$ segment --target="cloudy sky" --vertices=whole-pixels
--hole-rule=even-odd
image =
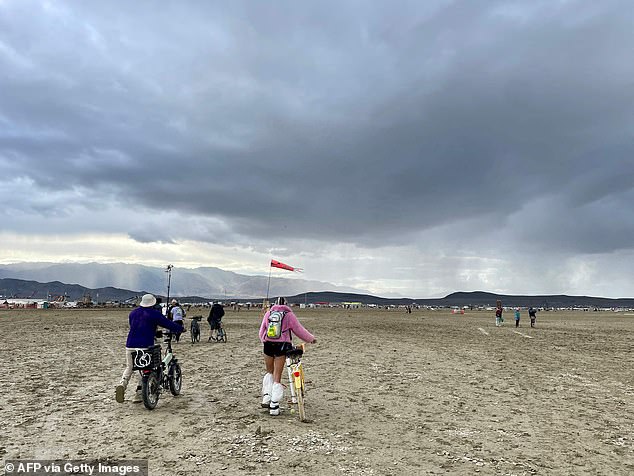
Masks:
[[[110,1],[75,2],[0,0],[0,264],[26,261],[138,263],[187,267],[214,266],[244,274],[267,274],[271,257],[306,270],[302,277],[356,287],[384,296],[439,297],[454,291],[480,290],[512,294],[562,293],[634,298],[634,9],[629,1],[344,1],[200,2]]]

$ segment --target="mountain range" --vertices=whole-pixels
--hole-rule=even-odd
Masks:
[[[93,290],[111,287],[138,293],[142,291],[160,295],[166,295],[168,278],[165,268],[153,267],[133,264],[69,263],[19,263],[0,266],[0,278],[17,279],[42,283],[56,282],[74,284]],[[268,276],[252,276],[239,274],[213,267],[185,268],[174,267],[171,272],[170,287],[170,296],[180,297],[189,296],[198,296],[227,299],[231,298],[250,299],[261,298],[267,294]],[[269,296],[289,296],[314,291],[323,291],[367,293],[366,291],[349,287],[337,286],[330,283],[300,279],[284,278],[274,275],[270,281]],[[9,294],[4,285],[0,289],[0,295]]]
[[[630,298],[617,299],[583,296],[552,295],[532,296],[522,296],[502,295],[485,292],[456,292],[442,298],[424,299],[400,298],[387,298],[364,294],[327,291],[323,292],[309,292],[288,296],[289,303],[342,303],[347,302],[369,304],[380,306],[399,305],[416,305],[440,307],[459,306],[487,307],[494,306],[498,299],[507,307],[569,308],[574,307],[634,309],[634,299]],[[89,294],[94,301],[137,302],[144,291],[135,291],[111,287],[89,288],[75,284],[67,284],[57,281],[44,283],[10,278],[0,278],[0,297],[4,298],[55,299],[59,296],[65,296],[68,301],[79,301]],[[187,303],[206,302],[219,297],[205,296],[181,296],[180,300]],[[259,296],[253,300],[259,300],[264,296]],[[163,293],[156,294],[165,297]]]

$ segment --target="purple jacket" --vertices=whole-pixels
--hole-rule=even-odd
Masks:
[[[158,326],[166,328],[175,333],[179,333],[183,331],[180,325],[173,322],[164,317],[161,312],[154,308],[138,307],[129,314],[129,320],[130,328],[126,343],[126,348],[147,348],[154,345],[154,337]]]
[[[269,341],[272,342],[292,342],[291,332],[303,341],[311,343],[314,339],[314,336],[301,325],[296,316],[292,311],[291,308],[285,305],[273,305],[265,314],[262,321],[259,333],[259,335],[261,342]],[[281,311],[285,313],[282,323],[282,333],[280,338],[276,339],[269,338],[267,335],[268,317],[271,311]]]

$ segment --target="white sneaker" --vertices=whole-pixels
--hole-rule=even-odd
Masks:
[[[280,413],[279,403],[277,403],[271,402],[270,405],[269,410],[269,414],[272,416],[278,416]]]

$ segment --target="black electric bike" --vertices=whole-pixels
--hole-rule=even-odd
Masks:
[[[137,350],[133,356],[134,362],[134,369],[140,371],[142,379],[141,390],[143,403],[148,410],[152,410],[157,406],[161,391],[169,389],[174,397],[180,394],[182,386],[182,373],[180,365],[174,356],[171,344],[173,334],[170,332],[164,334],[158,330],[157,337],[164,337],[164,343],[167,345],[165,354],[162,355],[160,344],[155,345],[146,350]]]

